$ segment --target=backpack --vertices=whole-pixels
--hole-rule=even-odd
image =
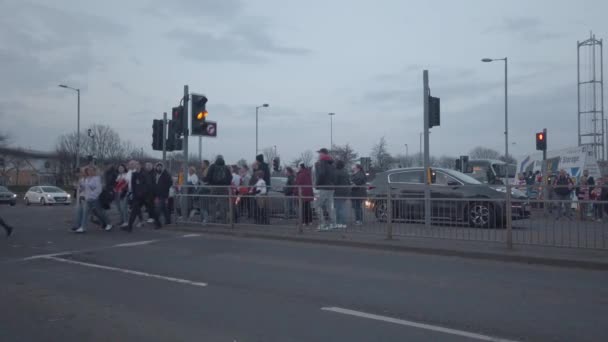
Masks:
[[[224,184],[226,180],[226,176],[227,168],[225,165],[221,166],[216,166],[211,179],[213,185],[222,185]]]

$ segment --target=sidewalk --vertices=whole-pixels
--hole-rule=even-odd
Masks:
[[[200,226],[202,225],[181,223],[177,225],[172,225],[170,229],[193,232],[224,235],[247,238],[258,238],[353,247],[436,255],[461,257],[497,261],[547,265],[561,267],[569,267],[599,270],[608,270],[608,250],[564,248],[516,244],[512,250],[507,249],[505,243],[432,238],[424,238],[397,236],[390,240],[378,234],[341,231],[317,232],[314,228],[306,227],[302,233],[298,233],[296,226],[272,226],[238,225],[233,228],[229,226],[214,225]]]

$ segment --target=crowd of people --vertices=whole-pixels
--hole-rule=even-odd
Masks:
[[[571,208],[573,200],[577,201],[577,211],[579,220],[586,220],[590,219],[598,222],[602,222],[604,215],[608,215],[608,194],[608,177],[596,180],[590,175],[588,170],[583,170],[582,175],[578,179],[569,175],[563,168],[555,176],[551,171],[547,172],[546,178],[538,171],[534,174],[531,170],[526,174],[519,174],[517,184],[521,190],[525,190],[527,196],[532,199],[541,200],[545,200],[545,207],[548,213],[552,214],[555,210],[557,221],[563,217],[572,219],[572,212]]]

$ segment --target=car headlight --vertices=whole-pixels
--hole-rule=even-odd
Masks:
[[[368,200],[366,200],[365,203],[365,207],[368,209],[372,207],[372,202]]]
[[[72,198],[71,197],[71,195],[70,194],[66,194],[68,199]]]
[[[15,194],[13,194],[12,197],[15,198],[18,196]]]
[[[47,198],[51,198],[52,197],[51,194],[47,194],[47,196],[46,194]]]
[[[504,187],[497,187],[493,189],[495,190],[502,193],[506,193],[506,188]]]

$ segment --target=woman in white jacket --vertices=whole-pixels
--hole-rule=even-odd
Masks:
[[[94,167],[85,167],[84,172],[84,178],[81,179],[79,183],[81,199],[78,200],[84,199],[84,203],[79,204],[76,219],[76,225],[71,229],[77,233],[84,233],[86,230],[86,223],[89,217],[88,213],[91,209],[94,214],[100,221],[104,230],[108,231],[112,229],[112,227],[109,223],[104,211],[101,207],[99,201],[99,195],[101,194],[103,187],[100,177],[97,175]]]

